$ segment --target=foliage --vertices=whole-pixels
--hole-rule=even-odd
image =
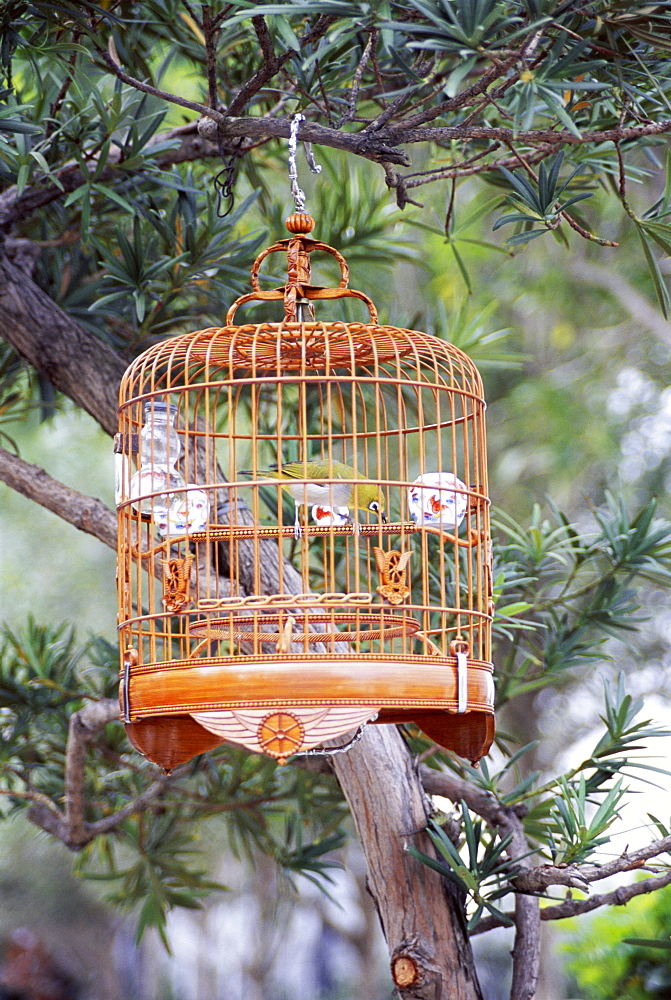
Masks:
[[[567,957],[567,969],[572,979],[570,996],[588,1000],[661,1000],[668,995],[671,984],[671,953],[668,948],[671,931],[671,891],[668,887],[655,893],[638,897],[624,908],[593,916],[586,922],[568,921],[565,926],[568,936],[561,946],[562,951]]]
[[[619,807],[631,785],[623,783],[626,777],[647,772],[652,776],[669,772],[637,759],[639,751],[646,750],[655,738],[670,736],[670,732],[639,718],[643,705],[642,699],[633,700],[625,691],[624,678],[620,676],[615,692],[606,682],[604,694],[605,711],[601,718],[606,730],[598,739],[590,754],[569,770],[544,781],[540,771],[522,772],[519,764],[535,749],[532,743],[513,752],[498,770],[491,771],[486,759],[475,769],[443,753],[433,753],[429,759],[435,767],[446,767],[491,795],[504,806],[521,812],[525,833],[530,844],[549,861],[558,865],[598,861],[601,855],[600,849],[609,842],[609,831],[619,816]],[[481,907],[501,895],[497,882],[493,896],[476,900]],[[473,875],[477,878],[478,866],[474,853],[471,862]],[[509,876],[514,867],[504,865],[498,875],[505,873]],[[498,842],[490,831],[491,845],[496,855]],[[477,886],[463,884],[461,890],[473,892]],[[415,747],[421,749],[423,741],[419,739]]]
[[[262,851],[275,859],[288,876],[303,875],[319,883],[333,863],[321,857],[341,845],[344,808],[333,779],[291,768],[277,768],[274,762],[230,747],[180,768],[148,811],[140,809],[85,846],[78,859],[78,871],[88,877],[116,883],[108,898],[127,909],[139,907],[138,934],[154,925],[165,939],[166,912],[174,906],[191,907],[217,886],[206,875],[196,819],[217,824],[225,817],[225,835],[233,853]],[[99,637],[79,645],[73,628],[40,626],[30,619],[22,631],[4,627],[0,636],[0,755],[4,814],[10,815],[48,797],[54,804],[64,801],[64,762],[70,717],[87,701],[115,696],[118,682],[118,649]],[[102,755],[87,776],[88,819],[93,822],[111,817],[139,796],[154,778],[152,765],[140,761],[117,724],[108,725],[99,744]]]
[[[511,642],[497,674],[499,703],[554,683],[561,673],[604,655],[603,646],[611,636],[625,640],[643,619],[637,616],[640,606],[634,584],[648,581],[662,588],[671,584],[671,523],[655,518],[656,500],[652,500],[632,516],[622,498],[607,494],[605,508],[592,511],[598,529],[592,532],[581,531],[555,508],[550,518],[543,518],[540,507],[535,504],[529,528],[520,527],[509,515],[498,513],[496,519],[502,538],[496,550],[494,578],[495,593],[505,592],[507,600],[519,601],[527,622],[534,624],[534,629],[518,629],[513,633],[502,621],[498,628]]]
[[[525,177],[518,177],[505,168],[501,171],[515,193],[508,196],[508,201],[518,211],[513,214],[500,217],[493,226],[495,230],[508,223],[522,223],[523,230],[508,238],[507,243],[511,246],[529,241],[542,235],[547,229],[556,229],[559,224],[561,215],[572,205],[591,197],[591,192],[582,192],[562,200],[564,193],[570,186],[575,177],[582,169],[580,163],[575,167],[569,176],[559,183],[559,177],[564,155],[563,150],[551,161],[546,162],[551,164],[548,171],[545,161],[540,164],[537,189]],[[533,228],[534,223],[540,223],[546,228]]]
[[[496,0],[387,0],[279,2],[262,4],[154,2],[109,4],[7,0],[2,6],[4,44],[0,56],[5,79],[0,120],[6,134],[0,141],[3,178],[20,198],[44,186],[51,213],[59,202],[63,232],[76,218],[89,254],[87,234],[119,209],[158,229],[157,250],[165,253],[135,277],[157,278],[182,241],[169,216],[160,227],[161,203],[172,189],[195,198],[193,183],[171,168],[177,161],[202,158],[203,148],[177,150],[181,137],[166,127],[178,120],[164,100],[181,107],[186,119],[204,111],[224,128],[209,155],[225,155],[223,186],[228,197],[238,160],[268,208],[271,176],[276,172],[276,149],[263,150],[269,176],[244,155],[280,131],[245,140],[245,130],[226,135],[226,120],[216,118],[220,107],[230,116],[271,119],[302,111],[321,128],[320,141],[386,164],[386,180],[404,207],[416,186],[439,181],[452,184],[444,230],[461,268],[453,219],[456,186],[476,175],[496,185],[502,195],[494,204],[516,210],[499,218],[494,226],[516,225],[507,245],[520,246],[550,231],[566,242],[566,227],[602,244],[616,245],[593,234],[576,209],[600,186],[618,201],[637,232],[662,310],[668,307],[668,291],[656,254],[671,247],[668,191],[641,214],[633,210],[627,186],[657,167],[656,147],[665,144],[671,94],[666,13],[641,2],[625,7],[612,0],[574,5]],[[211,240],[217,228],[210,221],[208,237],[194,241],[173,273],[173,292],[191,279],[222,243]],[[167,304],[150,288],[135,288],[136,322],[142,324],[149,305],[163,318]],[[397,167],[409,163],[400,145],[424,142],[428,159],[404,174]],[[76,184],[61,169],[69,160],[82,171]],[[640,147],[656,166],[642,168],[634,154]],[[127,280],[137,265],[123,269]],[[41,59],[45,70],[32,72]],[[354,142],[364,132],[367,143]]]
[[[585,670],[608,654],[603,647],[612,638],[627,641],[645,619],[638,617],[640,588],[647,580],[668,588],[671,569],[671,523],[655,517],[654,500],[632,516],[623,501],[608,495],[606,509],[593,511],[596,531],[580,531],[555,507],[550,518],[544,519],[537,505],[526,529],[499,511],[494,519],[500,533],[495,548],[495,632],[500,638],[496,681],[498,708]],[[628,695],[622,673],[615,687],[604,681],[603,730],[589,755],[570,770],[543,781],[541,771],[517,772],[534,743],[519,749],[493,774],[485,760],[477,770],[456,762],[440,751],[429,758],[437,766],[449,767],[509,807],[524,806],[524,826],[528,839],[553,864],[593,862],[610,839],[609,830],[620,815],[620,807],[630,786],[624,779],[660,770],[637,758],[637,751],[647,748],[651,740],[671,734],[640,717],[644,700]],[[460,885],[464,892],[479,892],[477,857],[474,852],[469,865],[477,883]],[[498,882],[493,896],[473,896],[480,908],[499,895]],[[453,863],[458,864],[453,848],[446,848]],[[413,744],[418,751],[428,746],[420,740]]]
[[[440,826],[431,820],[427,828],[428,835],[442,860],[433,859],[410,844],[407,849],[412,856],[439,873],[467,896],[472,897],[475,909],[469,919],[469,928],[475,928],[485,909],[505,925],[511,926],[512,922],[493,902],[508,893],[508,880],[515,867],[506,856],[513,834],[501,838],[484,828],[481,820],[473,820],[466,803],[461,803],[465,844],[469,858],[463,859],[453,842]]]

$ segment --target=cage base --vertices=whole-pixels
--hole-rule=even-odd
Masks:
[[[291,657],[266,655],[137,665],[132,667],[128,681],[128,721],[154,716],[236,709],[242,710],[293,705],[303,708],[328,705],[383,707],[408,712],[415,710],[456,711],[458,706],[458,673],[456,657],[387,655],[383,659],[376,656],[332,654],[295,655]],[[487,711],[493,708],[494,694],[491,662],[468,659],[466,710]]]
[[[146,757],[168,772],[198,755],[212,750],[226,742],[221,736],[209,731],[188,714],[176,714],[142,719],[126,724],[126,733],[133,746]],[[414,723],[432,740],[444,749],[451,751],[475,764],[489,751],[495,735],[495,719],[492,711],[471,711],[461,714],[443,710],[414,710],[403,712],[396,709],[382,709],[372,724],[404,724]],[[270,754],[277,759],[278,754]]]

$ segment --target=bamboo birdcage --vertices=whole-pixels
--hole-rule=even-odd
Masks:
[[[262,252],[252,268],[252,290],[230,307],[225,326],[176,336],[147,350],[128,368],[120,390],[117,487],[119,526],[119,622],[122,655],[120,704],[130,739],[141,752],[167,769],[227,740],[281,760],[348,738],[367,722],[414,722],[435,742],[476,762],[489,749],[494,731],[490,644],[492,595],[483,392],[480,377],[469,357],[452,345],[428,334],[378,324],[375,306],[365,294],[348,288],[348,265],[336,250],[311,238],[312,217],[300,212],[286,220],[290,236]],[[368,322],[324,321],[314,317],[314,301],[356,297],[370,310]],[[284,320],[234,325],[237,308],[261,300],[283,300]],[[333,256],[341,268],[338,288],[310,285],[310,255],[318,250]],[[289,278],[282,288],[262,291],[258,271],[268,253],[286,252]]]

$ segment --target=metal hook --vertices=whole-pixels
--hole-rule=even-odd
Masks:
[[[297,167],[296,163],[298,132],[301,121],[306,121],[305,116],[300,113],[296,113],[291,120],[289,146],[288,168],[292,194],[297,212],[302,214],[305,210],[305,204],[306,198],[305,194],[298,184]],[[305,157],[311,172],[319,174],[322,168],[316,163],[310,142],[304,142]]]

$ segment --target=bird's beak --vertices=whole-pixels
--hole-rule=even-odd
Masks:
[[[383,523],[385,524],[389,523],[389,519],[387,515],[383,512],[381,512],[381,518]]]

